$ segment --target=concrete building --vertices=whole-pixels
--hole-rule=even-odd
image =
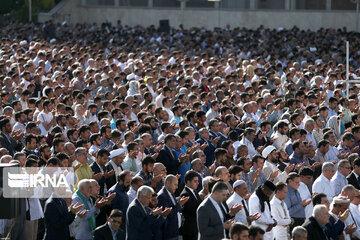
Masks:
[[[194,27],[204,27],[210,29],[217,27],[224,27],[228,24],[232,27],[237,27],[256,28],[262,25],[271,28],[290,28],[296,25],[301,29],[307,29],[316,30],[320,28],[341,28],[346,27],[350,30],[359,30],[359,14],[357,8],[356,0],[103,0],[102,0],[64,0],[48,13],[41,13],[39,16],[39,21],[45,21],[51,19],[57,22],[67,21],[69,24],[76,23],[91,22],[101,23],[107,21],[115,24],[119,19],[123,25],[135,26],[136,25],[148,26],[152,25],[159,26],[159,20],[169,20],[170,27],[178,27],[181,23],[185,28]]]

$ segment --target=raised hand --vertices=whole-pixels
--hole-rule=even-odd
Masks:
[[[179,205],[182,206],[190,199],[189,195],[188,197],[182,196],[178,201]]]
[[[88,210],[85,210],[85,209],[81,211],[76,214],[78,217],[83,218],[88,212]]]
[[[79,210],[83,208],[84,204],[80,204],[80,206],[78,202],[74,204],[71,204],[70,209],[70,211],[74,214],[76,214]]]
[[[235,216],[242,208],[243,210],[243,205],[239,204],[234,204],[230,209],[229,213],[231,216]]]
[[[172,210],[172,207],[168,208],[166,208],[162,211],[161,211],[160,215],[165,218],[166,217],[169,215]]]
[[[161,207],[157,207],[157,208],[152,209],[151,214],[152,212],[153,216],[157,216],[158,215],[162,212],[162,208]]]

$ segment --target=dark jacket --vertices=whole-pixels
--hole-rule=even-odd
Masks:
[[[104,189],[106,180],[104,176],[104,174],[98,181],[100,188],[100,193],[99,193],[102,197],[104,194]],[[95,174],[101,173],[101,169],[100,169],[98,164],[96,163],[98,162],[93,162],[90,166],[94,173]],[[106,172],[107,171],[105,166],[102,166],[103,172]]]
[[[18,142],[10,136],[9,138],[10,140],[6,137],[4,133],[1,132],[0,137],[0,147],[5,148],[8,150],[10,155],[13,156],[14,156],[15,152],[19,152],[21,151],[23,147],[21,143],[22,142]]]
[[[209,166],[213,164],[215,160],[215,156],[214,154],[215,148],[211,141],[206,141],[202,138],[200,138],[195,141],[201,145],[205,143],[205,142],[209,145],[204,149],[204,153],[206,156],[206,161],[205,166],[209,167]]]
[[[302,226],[307,230],[308,234],[308,239],[311,240],[323,240],[330,239],[330,237],[325,235],[325,234],[321,227],[314,217],[310,217],[309,219],[305,221],[305,222]]]
[[[108,193],[112,193],[115,192],[116,194],[115,198],[113,199],[111,203],[112,209],[116,209],[120,210],[124,213],[127,212],[127,209],[129,205],[129,200],[126,189],[118,183],[116,183],[113,187],[109,189]],[[121,228],[125,229],[125,225],[126,219],[125,217],[122,221],[122,225]]]
[[[178,160],[174,157],[176,157],[176,153],[172,150],[168,150],[170,149],[166,146],[164,146],[160,151],[158,156],[157,158],[157,162],[159,162],[163,164],[166,168],[167,172],[167,174],[171,174],[175,175],[179,173],[179,168],[180,164]],[[172,151],[173,154],[172,155],[170,151]]]
[[[170,195],[169,194],[167,190],[166,190],[164,186],[159,192],[158,195],[158,207],[172,207],[172,209],[170,213],[167,217],[164,226],[162,230],[163,232],[163,238],[164,240],[177,237],[179,234],[179,229],[178,214],[176,213],[180,212],[181,206],[176,202],[176,198],[175,201],[176,205],[174,205]],[[174,194],[172,196],[175,198]]]
[[[117,182],[117,178],[116,174],[114,174],[112,175],[104,181],[107,181],[105,182],[107,187],[107,189],[109,189],[114,186]],[[111,163],[109,161],[105,166],[106,171],[109,172],[114,169]],[[120,164],[121,171],[122,170],[123,170],[121,166]]]
[[[347,177],[348,183],[352,185],[357,189],[360,189],[360,186],[358,181],[354,173],[352,171],[351,174],[348,176]]]
[[[66,240],[70,239],[69,224],[71,224],[75,217],[75,214],[68,210],[65,200],[61,198],[56,198],[50,197],[45,204],[44,215],[45,233],[44,240]]]
[[[194,191],[196,196],[185,186],[183,190],[180,195],[181,197],[183,196],[187,197],[190,196],[189,200],[184,204],[182,212],[185,220],[183,223],[181,231],[183,236],[183,240],[192,239],[196,240],[198,236],[198,232],[196,218],[196,213],[197,209],[201,202],[201,199],[196,190]]]
[[[94,234],[94,240],[112,240],[113,238],[112,233],[108,224],[109,223],[104,223],[106,224],[102,225],[95,229]],[[116,239],[119,240],[125,240],[125,235],[124,231],[120,228],[119,228],[116,234]]]

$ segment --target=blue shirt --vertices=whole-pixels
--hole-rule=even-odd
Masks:
[[[288,192],[286,197],[284,200],[288,208],[290,216],[293,218],[305,218],[305,209],[304,207],[300,205],[300,203],[302,200],[300,195],[298,191],[289,186],[288,187]]]
[[[294,153],[290,155],[290,164],[299,164],[304,162],[304,157],[299,154],[295,152],[292,152]]]

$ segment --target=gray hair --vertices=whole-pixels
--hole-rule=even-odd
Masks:
[[[82,153],[87,151],[86,148],[82,147],[77,147],[79,148],[76,148],[75,152],[75,156],[77,156],[81,154],[82,154]]]
[[[86,185],[91,183],[92,182],[88,179],[84,179],[80,180],[78,184],[78,188],[79,190],[84,188]]]
[[[294,240],[295,238],[296,237],[302,237],[302,236],[305,232],[307,235],[307,231],[304,227],[300,226],[295,227],[292,231],[292,236]]]
[[[335,165],[331,162],[327,162],[323,164],[322,168],[322,172],[326,171],[324,170],[329,170],[335,167]]]
[[[169,183],[171,183],[175,180],[177,180],[177,177],[174,175],[170,174],[166,176],[164,183],[165,185]]]
[[[314,206],[312,216],[316,218],[317,217],[322,214],[323,214],[324,210],[327,211],[328,211],[326,205],[322,204],[319,204]]]
[[[349,193],[353,191],[355,191],[355,187],[353,185],[349,184],[347,185],[346,185],[342,188],[341,193],[342,196],[344,193]]]
[[[11,155],[5,155],[0,158],[0,163],[8,163],[13,159]]]
[[[139,198],[141,196],[145,196],[149,194],[150,192],[152,196],[155,193],[153,189],[151,187],[144,185],[140,187],[137,192],[137,198]]]
[[[210,180],[213,178],[210,176],[208,176],[202,179],[202,186],[208,185]]]
[[[199,135],[203,134],[206,130],[207,131],[209,130],[206,128],[201,128],[198,132]]]
[[[244,144],[240,144],[240,146],[239,144],[236,150],[237,153],[241,152],[246,148],[248,147]]]
[[[339,167],[344,167],[348,162],[349,164],[349,161],[345,159],[341,160],[340,160],[338,164]]]

